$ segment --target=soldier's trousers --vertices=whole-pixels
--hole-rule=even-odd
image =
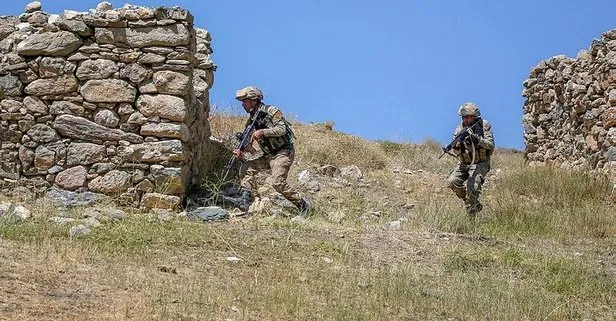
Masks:
[[[453,190],[456,195],[465,202],[467,209],[473,206],[478,202],[479,195],[481,192],[483,182],[484,183],[486,174],[490,171],[490,161],[487,160],[476,164],[470,165],[459,163],[457,168],[453,170],[447,179],[448,187]]]
[[[241,187],[252,191],[256,181],[256,177],[258,173],[266,170],[271,169],[271,176],[268,177],[269,183],[277,192],[281,194],[292,203],[297,204],[301,199],[299,192],[289,185],[286,180],[290,168],[294,160],[294,150],[284,149],[273,155],[266,155],[255,160],[245,162],[240,168]]]

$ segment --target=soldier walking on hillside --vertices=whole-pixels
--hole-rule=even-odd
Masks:
[[[473,102],[468,102],[461,105],[458,112],[462,119],[461,123],[456,128],[454,134],[454,138],[464,131],[467,131],[467,137],[461,142],[456,143],[453,147],[453,151],[460,161],[457,166],[452,172],[447,179],[448,187],[452,189],[457,196],[464,201],[467,213],[472,217],[483,209],[483,205],[479,201],[479,195],[486,176],[490,169],[490,158],[494,149],[494,140],[491,126],[488,121],[481,118],[479,109]]]
[[[263,93],[256,87],[246,87],[236,92],[236,99],[242,102],[242,106],[250,116],[246,124],[246,128],[254,122],[254,131],[251,137],[251,141],[257,141],[263,153],[261,157],[245,161],[240,168],[240,198],[225,198],[243,211],[247,211],[251,203],[253,187],[255,187],[256,177],[259,172],[271,169],[270,185],[298,208],[301,216],[306,217],[310,209],[307,201],[301,197],[300,193],[286,182],[287,176],[294,159],[295,152],[292,140],[294,136],[287,122],[278,108],[263,103]],[[233,152],[238,159],[242,159],[243,153],[238,149]]]

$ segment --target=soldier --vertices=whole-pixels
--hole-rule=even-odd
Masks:
[[[242,106],[250,116],[245,126],[250,126],[256,116],[255,129],[251,137],[251,141],[258,141],[263,153],[262,157],[245,161],[240,168],[240,197],[230,200],[244,212],[248,209],[251,203],[252,191],[255,184],[257,173],[271,169],[270,183],[273,188],[296,206],[301,216],[306,217],[310,209],[308,202],[295,189],[288,185],[286,181],[289,170],[294,160],[294,147],[292,139],[294,135],[287,122],[278,108],[263,103],[263,93],[256,87],[246,87],[236,92],[236,99],[242,102]],[[243,156],[241,150],[234,150],[234,154],[239,160]]]
[[[482,185],[486,175],[490,169],[490,158],[494,149],[494,140],[491,126],[488,121],[480,118],[480,110],[473,102],[468,102],[461,105],[458,113],[462,117],[462,121],[457,127],[454,133],[454,137],[460,134],[464,131],[468,133],[467,137],[461,142],[456,143],[453,147],[453,151],[460,161],[456,168],[452,172],[447,179],[448,186],[452,189],[457,196],[464,201],[467,213],[472,217],[483,209],[483,205],[478,200]]]

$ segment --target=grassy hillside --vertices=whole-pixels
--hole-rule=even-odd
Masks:
[[[520,152],[497,151],[482,197],[485,207],[474,222],[468,220],[461,202],[444,185],[444,179],[456,163],[449,155],[439,160],[440,146],[430,141],[417,145],[382,141],[371,142],[335,131],[330,123],[307,125],[295,124],[297,156],[288,181],[299,188],[315,205],[313,216],[304,224],[292,222],[288,216],[265,213],[213,223],[196,222],[177,216],[161,220],[159,216],[128,209],[129,218],[104,222],[89,235],[78,238],[68,238],[68,226],[51,222],[48,218],[60,216],[82,218],[85,209],[61,209],[26,196],[2,196],[0,200],[23,204],[32,211],[33,218],[20,223],[0,220],[0,320],[584,320],[614,320],[616,316],[616,196],[608,179],[581,172],[568,172],[552,168],[526,166]],[[312,192],[301,186],[297,175],[304,170],[317,171],[323,164],[338,167],[357,165],[363,173],[362,179],[345,179],[319,175],[320,191]],[[243,118],[217,115],[212,118],[213,135],[226,138],[243,126]],[[99,207],[116,207],[109,203]]]

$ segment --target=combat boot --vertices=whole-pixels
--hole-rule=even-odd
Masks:
[[[468,207],[467,208],[467,213],[472,216],[474,216],[481,211],[482,211],[483,207],[483,206],[480,202],[476,202],[476,203]]]
[[[240,190],[240,196],[235,198],[233,197],[223,196],[224,200],[232,204],[238,208],[243,211],[247,211],[249,209],[251,202],[251,191],[243,188],[241,189]]]

